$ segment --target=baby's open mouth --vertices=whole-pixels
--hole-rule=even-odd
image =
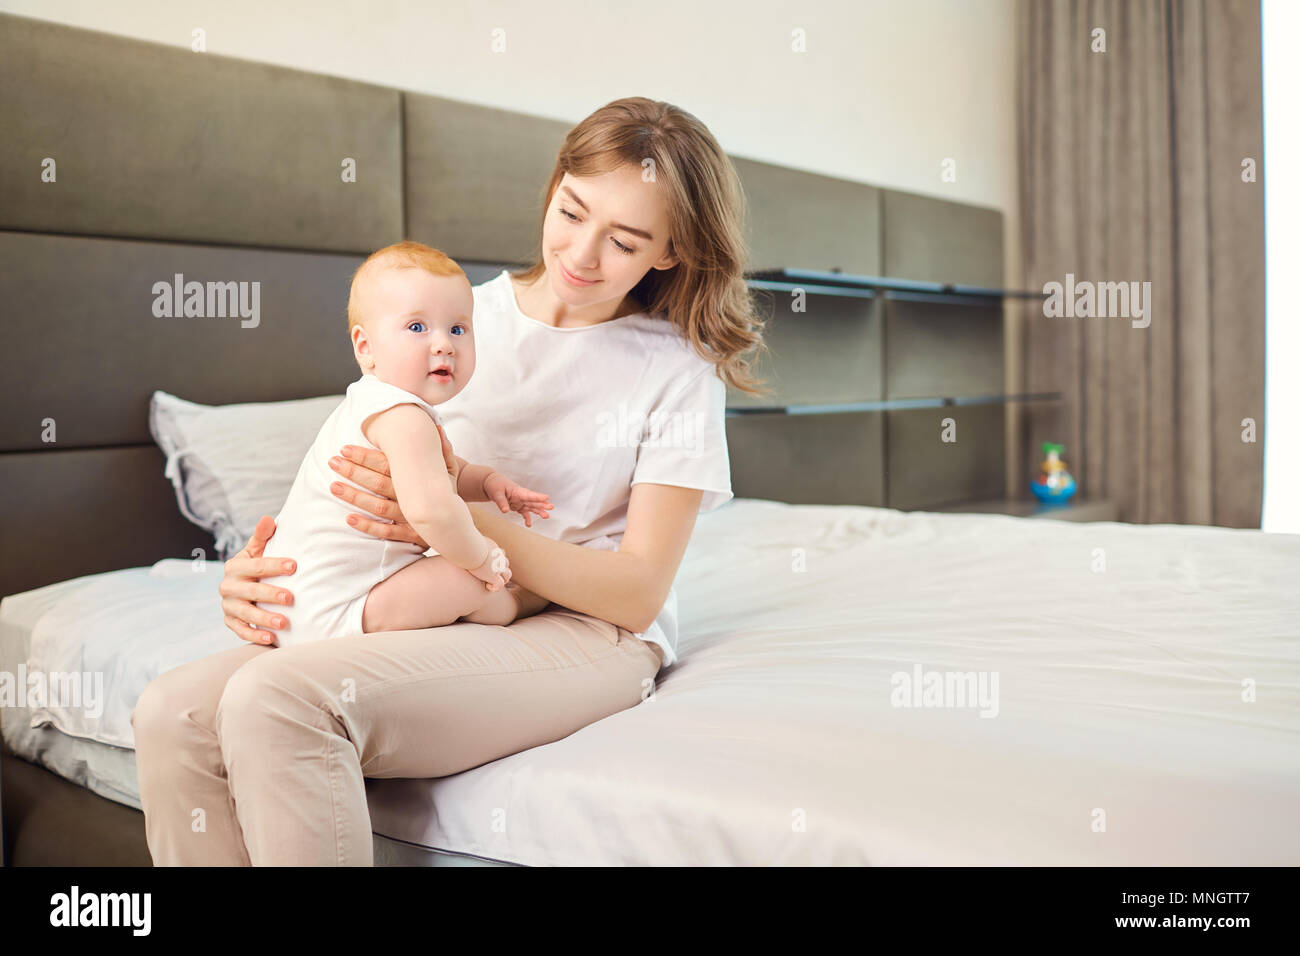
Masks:
[[[443,379],[448,379],[452,376],[450,370],[445,368],[435,370],[428,374],[433,377],[437,377]]]

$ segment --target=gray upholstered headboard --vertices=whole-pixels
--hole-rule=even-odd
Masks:
[[[533,256],[546,184],[568,123],[0,14],[0,307],[5,335],[4,417],[0,430],[0,512],[5,546],[0,561],[0,596],[80,575],[213,550],[211,537],[181,517],[147,424],[148,396],[158,388],[204,404],[281,400],[340,393],[355,374],[343,329],[349,274],[369,251],[409,236],[455,256],[476,282]],[[734,157],[746,191],[752,269],[791,266],[998,286],[1002,276],[1001,213]],[[773,404],[861,401],[946,388],[954,375],[978,390],[1002,390],[1000,312],[953,325],[943,308],[825,297],[771,327]],[[932,412],[899,411],[819,416],[742,416],[728,420],[735,494],[909,507],[919,486],[905,478],[924,458],[902,452],[933,431]],[[155,282],[259,282],[261,315],[255,328],[236,318],[157,318],[152,311]],[[969,412],[989,440],[964,443],[940,468],[921,467],[918,480],[940,481],[929,498],[999,490],[1002,479],[1001,408]],[[737,409],[753,403],[734,393]]]

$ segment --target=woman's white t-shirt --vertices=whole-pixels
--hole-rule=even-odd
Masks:
[[[531,489],[546,493],[554,506],[548,519],[533,518],[532,529],[553,539],[606,550],[617,550],[625,529],[631,486],[645,482],[702,489],[700,514],[717,508],[732,498],[725,428],[726,389],[713,364],[702,358],[666,318],[639,313],[588,326],[556,328],[525,315],[519,307],[508,270],[473,288],[476,370],[462,392],[437,406],[446,434],[457,454],[470,463],[487,465]],[[663,647],[665,667],[677,660],[677,602],[674,588],[653,625],[639,637]],[[523,525],[522,517],[513,512],[502,516]]]

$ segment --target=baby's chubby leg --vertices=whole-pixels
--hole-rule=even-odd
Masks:
[[[549,605],[549,601],[518,585],[511,583],[506,589],[495,592],[487,592],[488,599],[480,609],[464,616],[463,620],[474,623],[501,625],[507,625],[518,619],[537,613]]]
[[[362,627],[364,633],[425,628],[451,624],[462,618],[477,623],[504,625],[542,609],[548,602],[521,588],[489,592],[481,580],[441,556],[420,558],[378,584],[371,589],[364,605]]]

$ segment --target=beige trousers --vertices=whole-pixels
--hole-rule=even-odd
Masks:
[[[553,604],[540,613],[505,626],[460,623],[434,628],[359,635],[289,647],[243,644],[165,672],[147,686],[133,712],[138,780],[149,849],[155,865],[373,865],[373,843],[363,778],[431,778],[454,774],[567,736],[593,722],[640,703],[649,694],[662,661],[662,650],[618,626]]]

